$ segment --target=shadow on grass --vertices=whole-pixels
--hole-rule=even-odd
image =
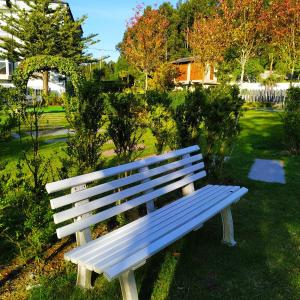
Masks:
[[[162,267],[165,259],[166,259],[164,250],[156,255],[146,263],[145,267],[141,270],[137,272],[137,277],[140,277],[141,281],[140,283],[140,287],[139,298],[145,300],[150,300],[152,294],[155,287],[155,283],[159,277],[160,272],[162,271]]]

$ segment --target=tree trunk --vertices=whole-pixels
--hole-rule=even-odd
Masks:
[[[148,88],[148,73],[146,70],[145,75],[145,89],[147,92]]]
[[[295,69],[295,62],[293,59],[292,63],[291,72],[291,82],[293,80]]]
[[[49,71],[44,71],[43,74],[43,91],[44,95],[48,95],[49,93]]]
[[[247,58],[245,54],[243,54],[241,58],[241,74],[240,83],[242,84],[244,81],[245,71],[245,67],[247,60]]]
[[[269,76],[271,77],[273,72],[274,56],[273,53],[271,53],[270,56],[270,67],[269,72],[270,72]]]

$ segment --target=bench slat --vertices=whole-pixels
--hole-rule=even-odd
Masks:
[[[141,263],[156,253],[165,248],[169,245],[185,235],[202,224],[228,206],[237,199],[241,197],[249,191],[245,188],[241,188],[240,190],[233,194],[229,196],[200,215],[194,218],[190,221],[181,226],[175,230],[167,234],[161,238],[157,240],[148,246],[138,251],[134,254],[124,259],[117,264],[104,270],[104,274],[107,279],[111,280],[117,277],[122,273],[128,270],[132,269],[132,267]],[[95,268],[95,271],[103,271]]]
[[[54,222],[57,224],[73,218],[79,216],[108,205],[123,199],[148,190],[152,188],[176,179],[189,174],[196,171],[202,170],[204,167],[204,163],[200,163],[184,168],[178,171],[174,172],[135,186],[126,189],[92,201],[86,204],[76,207],[71,208],[61,212],[54,214]],[[130,200],[128,203],[132,202]]]
[[[160,226],[158,230],[151,234],[150,232],[144,239],[140,239],[137,236],[138,241],[130,241],[124,246],[117,249],[113,252],[107,254],[103,253],[103,256],[99,255],[97,258],[90,260],[90,259],[86,261],[82,260],[82,264],[88,268],[93,270],[102,271],[120,262],[125,259],[129,256],[150,245],[154,242],[188,222],[212,207],[224,199],[224,195],[219,194],[211,197],[204,203],[202,203],[195,201],[190,204],[185,211],[178,213],[178,215],[174,217],[172,222],[168,222],[165,226]],[[229,196],[230,192],[225,194]]]
[[[117,263],[127,257],[133,254],[139,250],[149,245],[158,239],[170,232],[181,226],[201,213],[210,208],[217,203],[221,201],[235,191],[239,190],[239,187],[225,187],[217,193],[206,197],[203,201],[199,201],[199,195],[197,196],[185,206],[175,213],[166,216],[157,226],[153,226],[152,222],[144,227],[145,232],[138,235],[131,235],[130,239],[123,239],[122,243],[113,243],[113,247],[99,247],[93,256],[89,251],[86,256],[80,257],[78,261],[89,269],[92,269],[94,265],[98,270],[106,268]]]
[[[165,186],[145,195],[141,196],[117,206],[111,208],[84,219],[76,222],[57,229],[57,234],[58,238],[62,238],[67,236],[71,234],[82,230],[102,221],[129,210],[139,205],[146,203],[146,202],[180,188],[186,185],[202,178],[206,176],[206,172],[203,171],[184,178],[178,181]]]
[[[161,221],[161,219],[166,218],[170,214],[175,214],[182,209],[197,197],[198,198],[208,197],[214,194],[219,192],[223,188],[220,186],[207,186],[203,188],[198,190],[197,189],[197,193],[181,198],[176,201],[170,203],[161,208],[157,211],[138,219],[120,228],[109,233],[104,236],[100,237],[93,241],[83,247],[76,248],[72,250],[65,255],[67,259],[71,258],[74,263],[73,259],[80,259],[89,254],[93,252],[116,244],[116,241],[122,241],[129,238],[131,236],[138,235],[145,230],[148,225],[154,226],[158,225]]]
[[[86,189],[86,190],[56,198],[55,198],[50,201],[52,209],[56,209],[79,201],[90,198],[96,195],[103,193],[134,183],[148,178],[160,174],[182,167],[189,164],[194,163],[203,159],[202,155],[198,154],[188,158],[189,159],[184,159],[151,169],[151,170],[132,175],[124,178],[119,179],[93,187]]]
[[[177,150],[164,154],[157,156],[151,157],[115,167],[110,168],[79,176],[78,176],[47,184],[46,189],[49,194],[60,191],[65,190],[77,186],[85,184],[108,177],[113,176],[130,171],[139,169],[143,167],[158,163],[169,159],[174,158],[195,152],[201,149],[197,146],[192,146],[183,149]]]

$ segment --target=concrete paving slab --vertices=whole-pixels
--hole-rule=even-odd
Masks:
[[[58,129],[44,130],[39,131],[39,136],[56,136],[61,135],[74,134],[74,131],[72,130],[61,128],[56,128]],[[24,132],[28,135],[30,135],[30,132]],[[35,132],[33,132],[33,136],[35,136]]]
[[[20,135],[17,133],[11,133],[12,138],[15,139],[20,139]]]
[[[46,144],[51,144],[61,142],[67,142],[68,139],[66,138],[58,138],[56,139],[50,139],[43,142]]]
[[[256,159],[248,175],[248,178],[254,180],[271,183],[278,183],[285,184],[286,182],[285,175],[284,166],[283,162],[278,160],[274,160]]]

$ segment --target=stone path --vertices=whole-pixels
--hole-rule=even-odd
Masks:
[[[55,139],[50,139],[43,142],[46,144],[51,144],[61,142],[67,142],[68,138],[59,138]]]
[[[72,134],[75,132],[73,131],[68,129],[62,128],[56,128],[58,129],[47,130],[43,130],[39,132],[39,136],[50,136],[67,135],[68,133]],[[30,135],[30,132],[24,132],[28,135]],[[35,133],[32,134],[35,135]]]
[[[259,181],[271,183],[278,183],[285,184],[286,182],[285,175],[284,166],[282,161],[274,160],[256,159],[248,175],[248,178]]]
[[[20,139],[20,135],[17,133],[11,133],[11,137],[14,139]]]
[[[117,154],[115,153],[114,149],[110,149],[112,150],[107,150],[102,152],[102,155],[105,157],[110,157]],[[137,147],[140,150],[144,150],[146,148],[144,144],[138,144]],[[109,140],[108,142],[110,142]],[[112,141],[111,142],[112,144]]]

